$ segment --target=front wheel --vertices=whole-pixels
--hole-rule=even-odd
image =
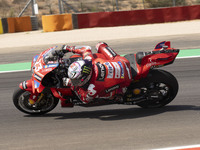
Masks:
[[[143,108],[155,108],[162,107],[166,105],[172,101],[176,96],[178,92],[178,87],[179,89],[178,83],[175,77],[170,73],[166,71],[162,70],[151,70],[147,78],[147,82],[148,81],[143,88],[143,90],[146,96],[146,100],[139,103],[137,103],[137,105]]]
[[[40,93],[37,97],[38,100],[35,102],[32,101],[30,97],[31,97],[31,93],[29,91],[23,90],[19,88],[14,92],[13,97],[13,102],[16,108],[21,111],[27,114],[36,115],[41,115],[51,111],[52,110],[56,107],[59,101],[60,100],[56,98],[51,94],[53,93]]]

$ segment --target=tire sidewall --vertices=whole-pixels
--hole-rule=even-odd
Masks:
[[[37,112],[30,112],[26,111],[19,106],[19,97],[25,92],[27,91],[20,88],[19,88],[15,90],[13,96],[13,103],[17,109],[23,112],[24,113],[32,115],[41,115],[51,111],[52,110],[56,107],[59,101],[60,100],[54,97],[54,103],[52,107],[50,107],[52,108],[45,111]]]
[[[151,70],[148,75],[146,80],[147,82],[147,84],[153,82],[158,82],[163,83],[170,87],[170,95],[169,99],[162,103],[159,107],[162,107],[170,103],[176,96],[178,92],[179,87],[177,79],[170,73],[164,70],[156,69],[152,70]],[[158,108],[155,106],[156,107],[150,106],[149,107],[147,102],[140,102],[142,103],[138,103],[137,105],[143,108]]]

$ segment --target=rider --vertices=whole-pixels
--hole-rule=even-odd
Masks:
[[[68,78],[65,84],[72,87],[72,89],[80,99],[84,103],[86,104],[90,102],[95,98],[101,98],[115,100],[120,102],[123,98],[123,96],[132,80],[130,65],[129,61],[125,58],[119,55],[105,43],[101,42],[96,45],[97,54],[92,54],[90,46],[79,46],[73,47],[65,45],[63,46],[63,50],[67,52],[71,52],[76,53],[81,55],[83,59],[74,62],[69,66],[68,71]]]

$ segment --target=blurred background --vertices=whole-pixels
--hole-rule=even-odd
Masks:
[[[41,17],[43,15],[60,14],[67,13],[78,13],[99,12],[120,11],[126,11],[142,9],[154,9],[164,7],[188,6],[192,5],[196,5],[200,4],[200,0],[0,0],[0,18],[18,17],[23,16],[32,16],[32,18],[36,18],[39,26],[41,28],[42,24]]]
[[[186,6],[189,5],[196,5],[200,4],[200,0],[0,0],[0,18],[13,17],[18,17],[21,12],[27,4],[28,2],[37,4],[39,10],[37,15],[46,15],[64,13],[74,13],[95,12],[116,11],[125,11],[141,9],[157,8],[162,7]],[[24,11],[23,16],[28,15],[28,16],[32,15],[32,10],[31,6],[28,6],[26,10]]]

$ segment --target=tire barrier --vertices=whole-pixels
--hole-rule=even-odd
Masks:
[[[0,34],[4,33],[3,32],[3,28],[1,18],[0,20]]]
[[[31,20],[32,30],[38,30],[39,29],[38,24],[38,20],[36,16],[31,16]]]
[[[63,14],[59,15],[54,15],[42,16],[42,21],[43,31],[45,32],[60,31],[67,30],[71,30],[73,29],[72,20],[72,14]]]
[[[146,24],[159,23],[170,22],[190,20],[200,19],[200,5],[192,5],[194,6],[172,7],[168,8],[148,9],[141,10],[125,11],[108,12],[86,13],[70,14],[52,15],[42,16],[42,26],[44,32],[48,32],[68,30],[85,28],[102,27],[111,27],[116,26],[135,25]],[[25,16],[27,17],[5,18],[0,19],[0,33],[10,33],[27,31],[38,30],[38,21],[36,17]]]
[[[3,18],[1,19],[0,30],[0,34],[1,32],[1,25],[2,23],[2,27],[3,33],[13,33],[17,32],[32,31],[32,25],[30,16],[26,16],[24,17],[8,18]]]
[[[78,29],[79,28],[78,25],[78,20],[77,16],[79,15],[75,14],[72,14],[72,19],[73,29]]]
[[[3,31],[4,33],[8,33],[8,27],[7,18],[2,18],[1,21],[2,21]]]
[[[8,31],[9,33],[20,32],[28,31],[32,31],[31,19],[30,16],[26,16],[24,17],[8,18],[7,17],[8,27]]]

